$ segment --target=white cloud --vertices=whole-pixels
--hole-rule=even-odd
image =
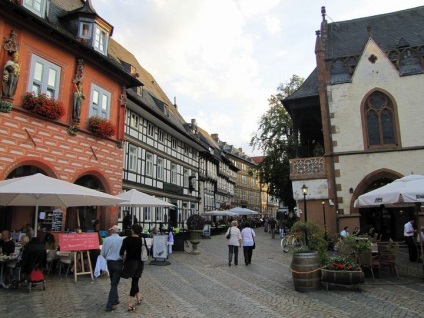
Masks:
[[[325,6],[329,18],[339,21],[422,5],[422,1],[411,0],[406,3],[381,0],[358,0],[347,9],[347,2],[338,0],[323,0],[320,4],[313,0],[263,0],[126,0],[122,1],[92,0],[98,14],[115,26],[113,38],[134,54],[142,66],[152,74],[171,100],[176,96],[180,113],[188,121],[192,118],[196,118],[200,126],[210,133],[218,133],[221,139],[250,154],[251,150],[248,144],[253,131],[257,130],[259,117],[268,109],[268,97],[276,92],[278,84],[287,81],[294,73],[306,78],[315,66],[315,30],[319,29],[321,21],[321,6]]]

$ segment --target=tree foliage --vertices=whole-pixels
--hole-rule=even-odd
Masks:
[[[255,149],[260,149],[265,157],[261,164],[259,164],[257,169],[261,182],[268,185],[269,194],[281,200],[291,209],[295,206],[295,202],[293,198],[292,185],[289,177],[290,173],[289,159],[295,157],[296,152],[295,145],[295,137],[292,133],[293,129],[293,124],[289,115],[280,101],[290,95],[303,83],[304,79],[296,75],[293,75],[288,82],[282,83],[278,86],[276,94],[271,96],[268,100],[269,108],[265,114],[260,118],[259,127],[257,131],[252,138],[250,144]]]

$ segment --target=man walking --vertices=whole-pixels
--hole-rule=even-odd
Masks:
[[[111,286],[106,307],[107,313],[116,309],[119,303],[118,286],[121,276],[123,266],[123,262],[121,257],[119,253],[122,245],[123,239],[119,235],[120,230],[118,226],[114,225],[113,227],[109,229],[111,235],[105,239],[102,247],[101,254],[106,260],[110,278]]]
[[[273,240],[275,238],[275,235],[276,221],[274,217],[271,217],[268,223],[269,226],[271,231],[272,237]]]
[[[414,219],[410,218],[410,221],[405,224],[404,227],[404,234],[405,240],[408,246],[409,258],[410,262],[416,262],[417,260],[417,250],[413,237],[414,236],[416,231],[413,227],[414,221]]]

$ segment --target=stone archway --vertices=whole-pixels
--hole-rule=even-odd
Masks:
[[[404,220],[410,212],[407,208],[387,208],[383,207],[367,208],[353,208],[354,202],[360,195],[381,187],[399,178],[403,177],[403,175],[395,171],[388,169],[379,169],[369,174],[360,181],[353,194],[351,204],[351,209],[360,215],[360,229],[362,233],[369,233],[373,228],[373,231],[382,235],[383,239],[389,239],[387,238],[397,239],[403,237],[403,228]]]

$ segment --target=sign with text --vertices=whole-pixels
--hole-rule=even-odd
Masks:
[[[99,240],[98,233],[73,233],[59,234],[59,241],[60,251],[81,251],[98,249],[100,248],[99,244]]]
[[[168,251],[167,242],[168,236],[166,235],[154,235],[153,238],[153,256],[151,256],[155,259],[166,259],[168,255]]]

